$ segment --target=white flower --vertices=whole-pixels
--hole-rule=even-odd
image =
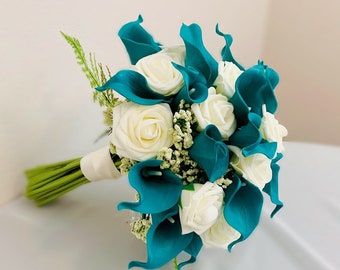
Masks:
[[[141,161],[153,157],[164,147],[170,147],[172,144],[172,139],[173,127],[172,120],[173,116],[169,104],[159,104],[151,106],[146,106],[135,104],[131,102],[125,102],[113,108],[113,120],[111,140],[112,144],[116,147],[116,151],[119,156]]]
[[[223,213],[221,213],[216,223],[206,231],[202,234],[200,236],[203,242],[206,247],[214,247],[218,248],[227,249],[228,245],[238,239],[241,235],[240,233],[229,225],[225,219]]]
[[[182,234],[187,234],[193,232],[197,233],[199,235],[203,233],[211,227],[216,221],[221,213],[224,193],[222,187],[210,182],[208,182],[203,185],[201,184],[194,184],[194,190],[183,190],[181,197],[181,205],[179,213],[182,229]]]
[[[232,157],[230,161],[231,166],[239,173],[241,174],[243,178],[247,180],[262,190],[266,183],[270,182],[272,178],[271,160],[267,158],[264,154],[257,153],[246,157],[243,156],[241,149],[235,146],[227,146],[232,151],[234,155]]]
[[[276,142],[277,144],[277,152],[280,153],[284,151],[283,142],[283,137],[287,136],[288,132],[286,128],[278,122],[274,115],[266,111],[266,105],[263,105],[262,109],[263,113],[263,116],[261,122],[260,129],[259,129],[264,139],[270,142]]]
[[[185,46],[183,45],[179,45],[177,46],[165,47],[158,53],[162,53],[167,55],[172,58],[172,61],[178,64],[183,65],[185,64],[185,59],[186,55]]]
[[[218,75],[216,79],[214,84],[216,87],[216,92],[224,95],[229,98],[230,98],[234,95],[235,91],[235,84],[237,79],[241,74],[242,72],[234,63],[225,61],[220,61],[218,67]]]
[[[214,124],[217,127],[221,134],[223,139],[228,139],[234,132],[236,128],[236,120],[233,111],[234,109],[232,104],[228,102],[228,98],[220,94],[216,94],[215,88],[211,87],[208,90],[208,98],[203,102],[199,104],[194,104],[191,106],[192,110],[196,117],[198,121],[199,129],[202,130],[210,124]]]
[[[172,62],[183,65],[185,57],[185,50],[184,46],[178,46],[174,47],[165,48],[159,52],[145,57],[140,59],[136,64],[136,70],[145,77],[149,86],[152,90],[165,96],[175,95],[182,87],[184,84],[183,78],[181,73],[173,66]]]

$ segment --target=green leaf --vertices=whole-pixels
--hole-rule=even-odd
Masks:
[[[195,184],[191,183],[183,187],[183,190],[194,191],[195,190],[194,185]]]
[[[178,204],[178,205],[182,210],[183,208],[181,199],[179,199]]]

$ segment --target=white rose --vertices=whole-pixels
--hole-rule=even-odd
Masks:
[[[225,219],[223,214],[222,212],[216,223],[206,231],[202,234],[200,236],[203,242],[206,247],[214,247],[218,248],[227,249],[228,245],[238,239],[241,235],[240,233],[229,225]]]
[[[173,122],[172,124],[173,116],[169,104],[160,104],[149,106],[140,105],[130,102],[125,102],[113,108],[113,121],[111,139],[112,144],[116,147],[117,154],[122,157],[126,157],[131,159],[140,161],[156,156],[160,149],[164,147],[170,147],[172,144]]]
[[[216,79],[214,84],[216,87],[216,92],[224,95],[229,98],[230,98],[234,95],[235,91],[235,84],[237,79],[241,74],[243,71],[240,70],[234,63],[225,61],[220,61],[218,67],[218,75]]]
[[[193,232],[197,233],[199,235],[203,233],[211,227],[216,221],[221,213],[223,201],[224,193],[223,189],[219,186],[210,182],[208,182],[203,185],[201,184],[194,184],[194,190],[183,190],[181,197],[181,206],[179,212],[180,219],[182,230],[182,234],[187,234]]]
[[[264,139],[270,142],[276,142],[277,144],[277,152],[280,153],[284,151],[283,142],[283,137],[287,136],[288,132],[286,128],[278,122],[274,115],[266,111],[266,105],[263,105],[262,109],[263,113],[263,116],[261,122],[260,129],[259,129]]]
[[[179,45],[177,46],[165,47],[158,53],[162,53],[167,55],[172,58],[173,62],[178,63],[176,64],[184,65],[185,63],[185,59],[186,55],[185,46],[183,45]]]
[[[183,46],[173,47],[165,48],[161,51],[155,54],[150,55],[140,59],[136,64],[136,70],[146,78],[148,85],[152,90],[165,96],[175,95],[184,85],[184,81],[181,73],[173,66],[172,62],[183,65],[185,57],[185,50]]]
[[[236,128],[236,120],[233,112],[234,108],[232,104],[228,102],[228,98],[220,94],[216,94],[215,88],[211,87],[208,90],[208,98],[203,102],[199,104],[192,104],[191,108],[197,119],[198,120],[199,130],[203,130],[207,125],[211,124],[215,125],[221,133],[223,139],[228,139],[234,132]]]
[[[243,156],[241,149],[235,146],[227,146],[232,151],[234,155],[232,155],[230,162],[231,166],[239,173],[241,174],[243,178],[247,180],[262,190],[266,184],[272,180],[271,160],[267,158],[264,154],[257,153],[246,157]]]

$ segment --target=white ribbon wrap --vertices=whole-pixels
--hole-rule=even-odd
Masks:
[[[108,179],[115,179],[120,177],[121,175],[111,159],[109,147],[104,147],[96,151],[88,154],[81,159],[80,163],[80,167],[82,172],[87,179],[92,182],[97,181]]]

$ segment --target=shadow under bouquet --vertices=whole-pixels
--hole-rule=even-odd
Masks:
[[[217,61],[204,46],[200,25],[182,25],[180,31],[183,45],[166,47],[157,42],[141,25],[143,20],[140,15],[137,20],[125,24],[118,33],[128,53],[132,66],[111,76],[109,69],[96,61],[94,53],[87,57],[77,39],[62,33],[67,42],[72,46],[78,62],[95,91],[94,98],[104,110],[104,121],[108,128],[106,132],[110,139],[109,145],[83,157],[48,165],[43,165],[26,171],[27,181],[27,196],[41,206],[84,184],[104,179],[115,179],[126,173],[130,184],[136,192],[136,201],[122,202],[117,206],[118,210],[129,210],[137,213],[138,218],[130,224],[132,233],[147,244],[147,262],[131,261],[128,268],[137,267],[147,269],[158,268],[173,260],[177,270],[195,261],[202,247],[218,247],[230,251],[234,245],[248,238],[258,224],[263,204],[263,192],[268,194],[275,207],[272,216],[283,206],[278,195],[278,161],[282,158],[283,146],[282,140],[287,134],[287,130],[273,117],[278,105],[274,90],[279,81],[279,75],[261,61],[247,70],[235,60],[231,52],[232,36],[223,33],[216,25],[216,33],[224,39],[225,43],[221,53],[221,60]],[[188,260],[179,263],[176,258],[182,252],[188,254]]]

